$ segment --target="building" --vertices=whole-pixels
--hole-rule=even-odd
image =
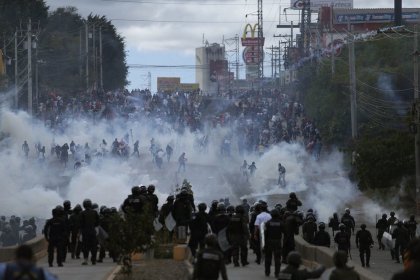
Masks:
[[[204,46],[205,47],[196,48],[196,83],[199,84],[201,90],[203,94],[210,95],[215,95],[225,90],[229,81],[230,77],[228,69],[228,62],[225,58],[225,47],[216,43],[213,44]]]

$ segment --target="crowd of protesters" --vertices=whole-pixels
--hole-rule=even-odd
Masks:
[[[4,216],[0,216],[0,247],[8,247],[17,245],[22,244],[36,237],[37,232],[37,228],[35,218],[31,218],[27,220],[23,220],[19,217],[15,216],[11,216],[9,219]]]

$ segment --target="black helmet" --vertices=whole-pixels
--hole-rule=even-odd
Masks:
[[[147,190],[146,186],[142,185],[141,187],[140,185],[140,192],[142,193],[146,193],[147,191]]]
[[[243,199],[242,201],[243,203],[247,203],[248,202],[247,199]]]
[[[362,230],[366,229],[366,224],[361,224],[360,228],[361,226],[361,229],[364,229]]]
[[[76,213],[80,213],[82,210],[82,208],[80,204],[78,204],[74,207],[73,211]]]
[[[150,193],[154,193],[155,189],[155,186],[152,184],[148,186],[147,191]]]
[[[296,194],[293,192],[291,192],[289,196],[289,198],[295,199],[296,198]]]
[[[280,203],[277,203],[275,206],[276,209],[280,211],[283,207],[282,206]]]
[[[174,201],[174,197],[175,196],[171,195],[167,197],[167,201]]]
[[[52,209],[52,216],[55,217],[59,215],[59,210],[57,208],[53,208],[55,209]]]
[[[233,214],[235,211],[235,207],[233,205],[229,205],[226,209],[227,213]]]
[[[92,209],[98,209],[98,207],[99,207],[97,203],[93,203],[92,205]]]
[[[104,211],[107,207],[104,205],[103,204],[100,208],[100,213],[103,213]]]
[[[85,209],[89,209],[92,208],[92,201],[89,199],[85,199],[83,202],[83,206]]]
[[[382,218],[386,219],[387,218],[387,214],[383,214],[382,217]]]
[[[131,190],[132,195],[139,195],[140,193],[140,187],[138,186],[133,186]]]
[[[274,218],[279,218],[280,216],[280,214],[278,210],[277,209],[273,209],[270,213],[273,219]]]
[[[112,213],[117,213],[117,211],[116,207],[111,207],[110,209]]]
[[[392,217],[395,216],[395,212],[391,211],[390,214]]]
[[[345,229],[347,227],[345,225],[341,223],[339,226],[340,231],[341,229]]]
[[[309,209],[308,208],[307,213],[313,213],[313,209]]]
[[[217,206],[217,211],[223,213],[225,213],[226,212],[226,208],[224,204],[225,203],[219,203]]]
[[[208,206],[204,203],[200,203],[198,206],[199,211],[203,211],[202,212],[206,211],[207,207]]]
[[[71,207],[71,202],[69,200],[65,200],[63,203],[64,208],[66,209],[70,209]]]
[[[218,240],[216,235],[214,234],[207,234],[205,238],[205,242],[206,246],[214,248],[218,247]]]
[[[217,200],[213,200],[211,204],[211,207],[216,207],[217,209],[218,201]]]
[[[319,229],[325,229],[326,226],[325,223],[321,222],[319,225]]]
[[[297,267],[301,265],[302,261],[302,259],[300,253],[296,252],[297,251],[293,251],[288,254],[287,259],[288,264],[292,265]]]
[[[245,212],[245,208],[241,205],[239,205],[235,207],[235,212],[238,214],[244,214]]]

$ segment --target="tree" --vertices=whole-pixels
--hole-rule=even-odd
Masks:
[[[90,26],[95,26],[97,33],[101,27],[102,31],[103,51],[103,74],[104,90],[114,90],[124,88],[128,83],[127,79],[128,69],[126,62],[125,43],[123,38],[118,33],[113,23],[104,16],[92,15],[88,15],[88,22]],[[99,40],[96,40],[96,47],[99,51]],[[99,70],[96,79],[99,80]]]

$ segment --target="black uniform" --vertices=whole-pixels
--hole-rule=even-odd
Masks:
[[[395,240],[394,255],[397,263],[401,262],[400,261],[400,255],[404,255],[403,254],[409,242],[410,238],[409,232],[404,226],[399,224],[397,228],[393,231],[392,236]]]
[[[376,227],[378,231],[377,238],[379,245],[379,249],[385,250],[383,249],[385,249],[384,245],[381,240],[382,240],[383,235],[387,230],[388,226],[388,222],[386,218],[382,218],[378,220],[376,224]]]
[[[319,229],[318,233],[317,231],[316,233],[313,240],[313,244],[317,246],[330,247],[331,243],[330,236],[328,232],[327,232],[323,229]]]
[[[188,245],[190,249],[193,256],[194,257],[196,256],[196,252],[197,248],[204,249],[204,241],[205,237],[208,232],[208,228],[209,218],[208,214],[204,211],[199,211],[199,212],[193,215],[191,221],[189,222],[189,226],[191,234],[190,239]]]
[[[71,244],[71,256],[73,259],[75,258],[79,259],[82,248],[81,243],[79,240],[80,230],[80,212],[73,212],[69,219],[70,230],[71,238],[70,236]]]
[[[193,280],[215,280],[219,279],[219,274],[221,274],[223,280],[227,280],[228,279],[225,266],[223,254],[218,250],[213,248],[206,248],[198,253],[193,275]]]
[[[250,235],[248,230],[247,221],[246,217],[241,214],[234,214],[230,219],[227,229],[228,240],[232,247],[231,252],[233,258],[233,262],[235,266],[239,266],[239,254],[241,261],[242,265],[248,265],[247,257],[248,253],[247,244]]]
[[[370,259],[371,252],[370,247],[374,242],[371,234],[368,230],[362,229],[356,233],[356,244],[359,249],[361,263],[364,268],[365,266],[369,267]],[[366,260],[365,258],[366,255]]]
[[[316,232],[317,232],[317,225],[313,220],[309,220],[305,222],[302,227],[303,236],[304,240],[311,244],[313,244],[314,237]]]
[[[89,251],[91,254],[91,258],[92,264],[96,264],[96,259],[98,240],[97,242],[96,232],[95,228],[99,225],[99,217],[98,213],[94,210],[90,209],[85,209],[80,215],[80,228],[82,236],[83,248],[83,255],[86,262],[89,256]]]
[[[285,230],[285,226],[283,222],[280,217],[275,217],[268,221],[265,225],[265,249],[264,247],[265,255],[265,273],[267,276],[270,274],[270,270],[273,257],[274,257],[275,276],[278,277],[280,270],[281,261],[282,241],[282,236]]]
[[[299,226],[301,221],[297,216],[293,215],[290,215],[285,218],[285,229],[283,241],[283,248],[282,252],[283,262],[286,263],[286,260],[287,256],[290,252],[295,250],[295,244],[294,235],[299,233]]]
[[[295,198],[290,198],[286,203],[286,207],[288,211],[293,212],[297,211],[299,206],[302,206],[302,202],[299,199]]]
[[[351,234],[353,230],[354,233],[355,223],[355,221],[353,217],[350,214],[346,213],[342,216],[341,220],[341,224],[342,222],[346,227],[346,233],[347,231],[350,235]]]
[[[414,219],[410,219],[407,223],[407,227],[409,231],[410,235],[410,239],[414,239],[416,235],[417,223]]]
[[[45,237],[48,242],[48,262],[51,267],[53,265],[54,253],[55,248],[57,252],[57,258],[56,258],[58,266],[62,266],[63,256],[62,257],[63,251],[63,246],[65,246],[65,241],[67,234],[66,226],[65,222],[63,218],[56,215],[54,215],[52,219],[49,219],[45,225],[44,229],[44,233]]]
[[[344,231],[341,231],[335,234],[334,240],[337,244],[338,246],[338,250],[349,252],[350,248],[350,235],[348,232]]]

